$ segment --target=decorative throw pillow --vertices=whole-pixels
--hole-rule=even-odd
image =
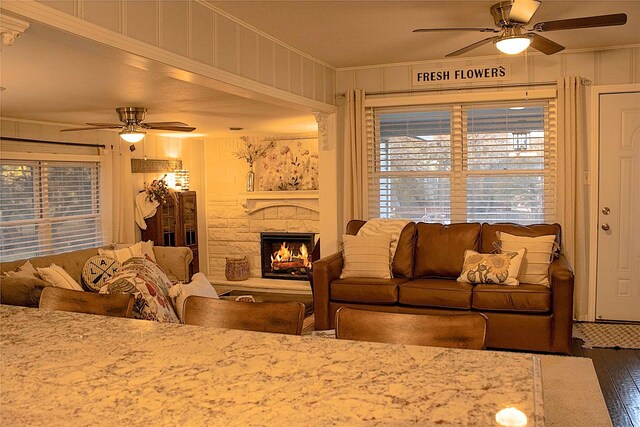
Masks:
[[[215,290],[204,274],[200,272],[193,275],[191,282],[187,284],[179,283],[169,289],[169,296],[173,299],[176,312],[180,320],[184,323],[184,304],[187,297],[193,295],[218,299],[219,298]]]
[[[503,232],[498,232],[498,237],[500,240],[500,245],[503,252],[512,251],[521,248],[526,248],[526,254],[524,259],[521,273],[518,280],[522,283],[535,284],[549,286],[548,268],[553,258],[553,250],[555,242],[555,235],[549,235],[534,237],[526,237],[513,235]]]
[[[119,249],[112,249],[114,250],[99,248],[98,250],[98,254],[104,256],[115,259],[121,264],[134,257],[143,257],[141,245],[134,244],[134,245],[126,247]]]
[[[18,269],[14,271],[8,271],[3,274],[8,277],[16,275],[27,276],[37,278],[39,278],[38,273],[31,263],[27,260],[22,266],[18,267]]]
[[[486,283],[502,284],[512,286],[516,286],[520,283],[517,278],[519,273],[522,261],[526,251],[524,248],[517,251],[511,252],[504,252],[500,254],[484,254],[471,250],[466,250],[464,254],[464,259],[463,270],[458,280],[462,282],[477,284]]]
[[[37,272],[42,279],[50,283],[55,287],[81,291],[85,291],[62,267],[58,266],[54,263],[49,267],[41,268],[37,268]]]
[[[115,274],[120,267],[120,263],[116,260],[112,258],[100,255],[96,255],[88,259],[83,268],[81,275],[83,283],[87,288],[97,293],[102,287],[107,279]]]
[[[17,274],[10,276],[5,276],[0,278],[0,302],[4,304],[31,307],[38,307],[40,298],[41,291],[46,287],[52,286],[52,284],[30,275]]]
[[[100,290],[100,293],[131,293],[135,295],[135,300],[133,312],[134,318],[158,321],[168,323],[179,323],[179,320],[169,300],[168,293],[171,283],[167,277],[155,263],[142,257],[130,259],[123,264],[116,274],[108,279]]]
[[[364,236],[343,235],[343,258],[344,260],[342,272],[340,276],[341,279],[350,278],[372,278],[387,279],[391,278],[391,269],[390,246],[391,239],[390,235]]]
[[[150,240],[146,241],[141,241],[137,243],[133,244],[125,244],[119,243],[113,244],[113,248],[117,250],[127,248],[134,246],[139,246],[144,257],[147,257],[154,262],[158,263],[157,262],[153,249],[154,245],[154,242]]]

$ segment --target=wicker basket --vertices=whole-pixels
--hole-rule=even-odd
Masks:
[[[246,256],[241,258],[226,258],[225,276],[227,280],[232,281],[241,281],[249,279],[249,264]]]

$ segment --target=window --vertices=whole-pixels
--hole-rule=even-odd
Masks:
[[[538,100],[524,103],[520,101],[513,109],[505,102],[490,104],[456,104],[431,106],[374,108],[368,110],[368,119],[372,122],[369,146],[368,196],[370,217],[405,218],[428,222],[512,222],[524,224],[555,221],[555,151],[553,129],[549,124],[554,101]]]
[[[2,262],[100,246],[102,242],[99,198],[99,162],[74,162],[7,160],[3,159],[0,163],[1,176],[0,215],[0,258]]]

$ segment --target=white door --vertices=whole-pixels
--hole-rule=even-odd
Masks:
[[[631,93],[601,94],[599,98],[599,211],[597,279],[596,319],[604,320],[640,321],[640,91]]]

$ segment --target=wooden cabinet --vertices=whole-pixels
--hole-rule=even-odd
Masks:
[[[190,267],[190,276],[199,271],[198,252],[197,204],[196,195],[195,191],[184,191],[176,193],[178,202],[176,207],[170,197],[164,205],[159,206],[154,216],[146,219],[147,230],[142,230],[142,240],[152,240],[156,246],[187,246],[193,251],[193,260]]]

